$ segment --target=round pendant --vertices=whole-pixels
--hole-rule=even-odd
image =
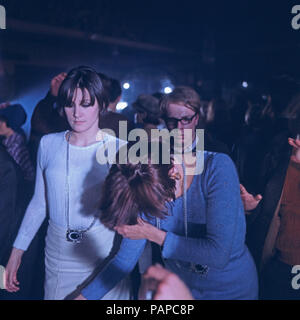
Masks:
[[[75,230],[68,230],[66,236],[67,241],[76,243],[80,243],[83,237],[83,233],[79,231]]]

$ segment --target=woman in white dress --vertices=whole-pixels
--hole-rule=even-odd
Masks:
[[[117,246],[115,239],[115,233],[103,226],[97,217],[101,188],[109,169],[109,164],[99,164],[96,157],[101,148],[108,149],[110,144],[115,144],[117,150],[124,142],[99,130],[99,121],[101,112],[106,106],[105,93],[100,79],[94,70],[87,67],[79,67],[70,71],[60,87],[58,98],[58,106],[69,122],[71,130],[59,133],[49,134],[41,139],[38,152],[35,190],[34,195],[28,207],[12,249],[11,255],[6,268],[6,289],[10,292],[15,292],[19,290],[19,283],[17,279],[17,272],[21,263],[23,255],[45,218],[49,214],[49,223],[46,240],[45,257],[46,274],[45,279],[45,300],[59,300],[64,298],[91,278],[93,273],[109,255],[113,247]],[[113,288],[103,299],[115,300],[130,298],[130,282],[126,278],[125,281]]]

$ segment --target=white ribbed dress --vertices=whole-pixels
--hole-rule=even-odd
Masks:
[[[45,253],[46,274],[45,287],[45,299],[63,299],[85,281],[109,254],[113,244],[115,233],[105,228],[98,219],[92,229],[85,234],[82,243],[76,244],[66,241],[67,221],[65,212],[66,198],[66,167],[67,147],[66,132],[48,134],[42,138],[40,144],[38,153],[35,192],[26,212],[14,244],[15,248],[26,250],[45,218],[47,213],[49,214],[49,225],[47,233]],[[104,145],[102,141],[86,147],[80,147],[69,144],[69,212],[71,229],[86,229],[91,223],[98,209],[102,186],[109,169],[108,164],[100,165],[97,160],[96,155]],[[107,294],[103,299],[129,299],[130,285],[127,279]],[[106,135],[106,147],[116,145],[116,150],[126,142],[117,139],[112,136]]]

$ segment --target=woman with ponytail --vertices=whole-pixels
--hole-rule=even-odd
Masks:
[[[252,258],[245,244],[245,221],[244,210],[240,196],[239,183],[235,167],[229,157],[223,154],[206,152],[197,154],[197,161],[192,166],[185,162],[186,157],[180,162],[171,157],[169,164],[163,164],[161,153],[159,164],[151,164],[150,152],[147,161],[135,164],[129,158],[126,165],[118,163],[112,166],[104,184],[104,191],[101,203],[101,222],[108,227],[115,230],[124,237],[119,250],[96,277],[84,288],[76,299],[99,299],[131,271],[139,259],[148,241],[158,244],[161,249],[161,254],[166,268],[180,277],[188,287],[195,299],[257,299],[258,290],[256,269]],[[200,160],[204,171],[198,175],[196,168]],[[149,144],[148,151],[153,146]]]

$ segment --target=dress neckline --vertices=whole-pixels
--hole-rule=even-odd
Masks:
[[[70,143],[67,141],[67,137],[66,136],[69,131],[70,133],[70,130],[68,130],[64,132],[64,142],[68,144],[69,144],[70,148],[82,150],[85,150],[90,149],[94,147],[100,145],[98,144],[103,143],[103,140],[99,141],[87,146],[80,146],[74,145]]]

